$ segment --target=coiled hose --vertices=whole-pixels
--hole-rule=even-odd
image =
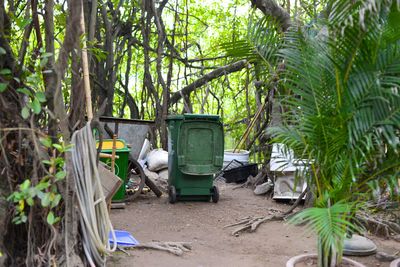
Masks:
[[[76,192],[80,210],[80,222],[83,238],[83,246],[86,257],[90,266],[105,266],[106,260],[106,256],[110,253],[116,250],[115,233],[112,224],[110,220],[103,190],[99,176],[97,165],[97,154],[95,142],[89,121],[87,125],[73,134],[71,142],[74,145],[72,151],[73,174],[75,181]],[[112,248],[109,243],[109,236],[110,230],[114,241]]]

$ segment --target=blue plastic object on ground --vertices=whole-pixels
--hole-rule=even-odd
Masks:
[[[116,241],[118,246],[125,246],[125,247],[138,245],[139,243],[128,231],[115,230]],[[109,234],[109,241],[111,244],[114,243],[114,242],[111,231]]]

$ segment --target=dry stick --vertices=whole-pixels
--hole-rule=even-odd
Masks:
[[[129,247],[129,249],[133,249],[137,248],[142,249],[152,249],[164,251],[171,253],[175,255],[180,256],[185,252],[187,252],[191,250],[192,249],[191,244],[192,243],[186,242],[148,242],[150,243],[139,244],[135,246],[131,247]]]
[[[226,228],[236,226],[249,222],[251,220],[256,220],[264,218],[262,217],[257,217],[253,219],[249,216],[248,217],[241,220],[239,222],[227,225],[226,225],[222,228]]]
[[[114,173],[115,165],[116,148],[116,136],[114,133],[113,138],[112,150],[111,165],[111,172]]]
[[[275,215],[267,215],[269,216],[250,218],[252,217],[246,218],[236,223],[229,225],[224,226],[224,228],[241,225],[243,225],[233,230],[231,234],[235,236],[242,232],[246,230],[250,230],[250,232],[254,232],[262,223],[269,221],[276,221],[285,220],[289,214],[291,214],[293,211],[299,204],[301,200],[305,195],[308,191],[307,187],[299,196],[298,198],[292,206],[285,212]]]
[[[265,108],[267,101],[258,109],[258,110],[256,114],[251,122],[247,128],[244,134],[241,138],[239,142],[234,149],[233,153],[235,153],[238,148],[240,149],[240,145],[245,141],[250,133],[251,129],[254,127],[255,123],[260,115],[263,109]]]
[[[82,61],[83,77],[85,94],[87,109],[87,113],[88,121],[91,121],[93,118],[92,106],[91,97],[91,93],[89,75],[89,67],[88,62],[87,49],[86,40],[83,40],[82,49]],[[82,33],[85,34],[85,26],[84,15],[83,4],[82,6],[80,22],[80,25]]]

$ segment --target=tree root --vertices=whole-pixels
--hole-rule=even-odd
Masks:
[[[181,256],[185,252],[189,252],[191,249],[191,243],[187,242],[147,242],[149,243],[140,244],[133,247],[129,247],[129,249],[136,249],[134,248],[143,249],[151,249],[169,252],[177,256]]]
[[[250,232],[254,232],[262,223],[269,221],[276,221],[285,220],[285,219],[287,215],[285,215],[281,213],[281,214],[270,215],[262,217],[254,217],[254,218],[250,216],[242,219],[239,222],[224,226],[224,228],[226,228],[240,225],[241,226],[232,231],[231,235],[236,236],[238,236],[240,232],[246,231],[249,230]]]
[[[249,216],[241,219],[238,222],[224,226],[223,228],[226,228],[236,226],[241,226],[233,230],[231,234],[234,236],[238,236],[240,232],[247,231],[253,232],[263,223],[270,221],[277,221],[286,220],[286,218],[292,214],[295,209],[299,205],[301,200],[309,190],[306,188],[300,195],[293,205],[285,212],[279,210],[273,209],[269,209],[269,215],[265,216],[257,217],[253,217]]]
[[[356,217],[357,220],[361,223],[369,230],[373,231],[375,235],[380,235],[386,238],[389,238],[394,235],[399,235],[400,233],[400,227],[397,223],[378,217],[380,216],[375,216],[371,215],[366,212],[360,212]]]

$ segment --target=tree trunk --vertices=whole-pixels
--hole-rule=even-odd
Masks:
[[[198,79],[192,83],[186,86],[182,89],[179,91],[174,93],[171,98],[170,101],[170,105],[173,105],[177,103],[182,97],[183,96],[189,96],[191,92],[192,92],[212,80],[218,78],[227,74],[239,71],[246,67],[248,63],[247,62],[246,60],[241,60],[225,66],[216,69]]]

